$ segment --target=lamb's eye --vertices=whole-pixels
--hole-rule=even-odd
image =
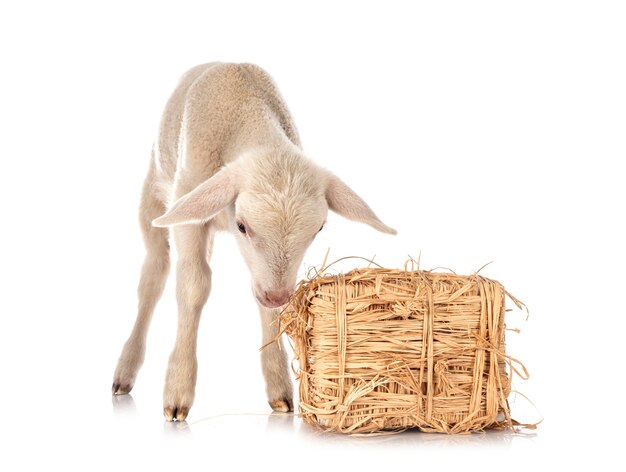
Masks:
[[[322,225],[318,231],[318,232],[322,231],[323,227],[324,229],[324,224],[322,224]]]
[[[242,234],[246,234],[246,228],[244,224],[240,222],[238,223],[237,224],[238,229]]]

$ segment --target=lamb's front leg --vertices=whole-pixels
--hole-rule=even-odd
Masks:
[[[197,371],[196,344],[200,315],[209,295],[211,286],[211,273],[207,260],[207,244],[212,244],[208,239],[208,226],[177,226],[173,231],[178,254],[177,277],[178,326],[175,346],[170,356],[166,377],[164,393],[164,415],[168,421],[184,421],[194,400]]]
[[[262,328],[262,343],[267,346],[261,351],[261,357],[262,369],[266,384],[266,390],[269,404],[274,411],[286,412],[293,411],[293,390],[289,370],[287,354],[281,339],[279,339],[275,342],[270,342],[275,339],[278,333],[278,322],[274,322],[280,312],[280,309],[271,309],[258,304],[260,309]]]

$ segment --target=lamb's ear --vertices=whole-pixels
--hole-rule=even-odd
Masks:
[[[186,224],[204,224],[235,200],[238,193],[238,183],[235,175],[230,169],[224,168],[196,188],[173,203],[166,213],[152,221],[152,225],[156,227],[165,227]]]
[[[366,223],[375,229],[384,233],[393,234],[397,234],[396,230],[385,225],[380,220],[371,209],[356,193],[337,177],[331,174],[328,179],[328,184],[326,192],[326,198],[329,208],[333,211],[350,220]]]

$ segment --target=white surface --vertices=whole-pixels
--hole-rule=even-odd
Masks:
[[[398,468],[528,469],[542,465],[616,468],[624,415],[620,378],[624,355],[624,181],[626,87],[624,9],[616,2],[436,2],[407,8],[408,2],[310,2],[306,8],[299,3],[179,2],[164,4],[29,2],[0,6],[1,73],[0,77],[1,181],[0,326],[4,417],[0,446],[7,470],[151,469],[179,465],[189,469],[230,469],[239,464],[287,470],[320,470],[351,466]],[[273,74],[293,112],[308,154],[349,182],[399,234],[395,239],[333,216],[308,253],[306,265],[318,264],[329,246],[333,256],[375,254],[380,263],[394,267],[422,253],[422,267],[446,266],[467,274],[494,260],[482,273],[499,280],[530,307],[531,317],[512,311],[508,324],[522,327],[522,334],[509,336],[509,351],[531,370],[530,381],[515,383],[546,419],[536,431],[523,435],[493,433],[460,437],[407,433],[395,437],[359,438],[317,435],[296,419],[268,416],[258,358],[260,329],[243,264],[228,236],[218,238],[213,264],[214,287],[201,324],[197,398],[184,432],[163,422],[160,403],[166,361],[174,340],[175,316],[172,279],[155,315],[146,360],[131,398],[110,398],[109,388],[117,356],[133,322],[137,277],[143,253],[136,217],[138,197],[160,112],[179,75],[190,66],[214,59],[257,62]],[[534,422],[538,414],[521,398],[513,406],[513,417]]]

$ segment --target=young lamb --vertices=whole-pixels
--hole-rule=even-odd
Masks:
[[[296,127],[280,94],[270,76],[260,67],[250,64],[209,63],[195,67],[185,74],[165,107],[142,195],[140,207],[140,221],[147,253],[143,264],[138,290],[138,315],[130,336],[124,346],[114,375],[112,393],[118,395],[130,393],[144,358],[147,330],[156,304],[162,293],[170,265],[168,235],[172,236],[177,249],[176,290],[179,315],[176,339],[167,370],[164,393],[164,415],[168,421],[184,421],[193,402],[197,373],[196,344],[200,315],[211,289],[211,271],[209,264],[215,231],[225,230],[233,233],[252,276],[252,288],[261,313],[264,344],[275,338],[278,329],[272,322],[295,288],[297,272],[307,248],[324,225],[328,208],[351,220],[365,223],[382,232],[395,234],[394,230],[382,223],[366,203],[336,176],[312,163],[303,153]],[[292,389],[285,350],[274,342],[261,352],[261,360],[269,404],[274,411],[293,410]]]

